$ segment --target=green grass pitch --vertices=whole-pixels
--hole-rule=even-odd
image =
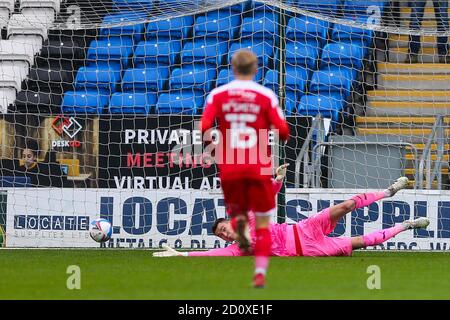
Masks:
[[[252,289],[251,284],[253,261],[252,257],[168,258],[152,258],[151,251],[141,250],[0,250],[0,299],[217,299],[399,299],[450,299],[450,253],[375,252],[371,251],[355,252],[353,257],[327,258],[271,258],[266,289]],[[66,272],[68,265],[78,265],[81,271],[81,290],[67,290],[66,281],[69,276]],[[379,266],[381,273],[381,289],[369,290],[367,286],[367,280],[371,275],[367,273],[367,268],[372,265]]]

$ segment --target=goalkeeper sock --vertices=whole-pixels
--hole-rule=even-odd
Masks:
[[[387,229],[376,231],[367,235],[363,236],[364,244],[366,246],[372,246],[380,244],[386,241],[395,236],[399,233],[403,231],[405,231],[405,227],[403,225],[399,224],[395,226]]]
[[[356,205],[355,209],[361,208],[365,206],[367,206],[374,202],[387,197],[389,196],[386,193],[387,190],[385,191],[373,193],[367,193],[356,195],[351,198],[351,200],[355,201],[355,205]]]
[[[255,258],[255,274],[261,273],[265,275],[268,267],[269,262],[269,258],[271,250],[271,237],[270,232],[268,228],[261,228],[256,230]]]

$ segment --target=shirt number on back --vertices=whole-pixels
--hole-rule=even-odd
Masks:
[[[249,149],[254,147],[257,143],[257,133],[255,128],[248,126],[248,123],[256,122],[257,116],[254,114],[236,114],[230,113],[225,115],[225,120],[230,123],[230,144],[231,148],[236,149]]]

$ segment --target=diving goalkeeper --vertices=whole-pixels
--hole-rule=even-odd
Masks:
[[[359,194],[342,203],[329,207],[314,215],[295,224],[284,224],[270,223],[270,230],[272,241],[271,256],[350,256],[353,250],[381,244],[404,231],[417,228],[426,228],[429,224],[429,219],[422,217],[415,220],[408,220],[389,228],[373,232],[363,236],[349,237],[327,237],[333,231],[341,217],[354,210],[371,204],[376,201],[394,196],[398,191],[405,188],[408,183],[408,178],[401,177],[387,189],[379,192]],[[166,246],[165,251],[152,253],[156,257],[189,256],[241,256],[249,254],[242,252],[236,242],[224,248],[220,248],[204,251],[180,252]],[[225,241],[232,242],[236,240],[237,236],[230,221],[220,217],[215,222],[212,228],[213,233]],[[286,172],[287,165],[283,165],[276,170],[276,178],[272,180],[274,195],[280,191]],[[249,212],[249,227],[251,236],[252,248],[255,241],[255,215]]]

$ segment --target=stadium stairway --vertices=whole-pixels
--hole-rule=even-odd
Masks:
[[[400,62],[404,61],[408,52],[408,35],[390,35],[389,39],[390,43],[389,60],[392,62]],[[423,63],[433,63],[438,61],[438,57],[436,43],[436,36],[430,35],[425,35],[421,37],[422,49],[422,53],[419,57],[419,61]],[[428,1],[425,10],[421,28],[430,33],[437,31],[436,20],[432,1]],[[407,7],[402,7],[400,13],[401,15],[400,26],[408,29],[411,18],[411,8]],[[450,8],[449,13],[450,15]]]
[[[408,36],[400,35],[389,35],[389,62],[378,62],[377,67],[377,89],[368,92],[364,115],[356,118],[356,135],[393,135],[400,136],[403,141],[411,143],[416,146],[420,158],[438,114],[444,116],[443,121],[445,140],[441,174],[444,188],[448,188],[449,168],[449,148],[448,137],[450,133],[450,94],[450,64],[438,64],[436,37],[432,36],[425,36],[421,38],[423,50],[419,56],[419,64],[407,64],[403,63],[408,52]],[[410,186],[414,185],[414,177],[415,169],[413,165],[414,154],[409,150],[406,155],[407,165],[405,173],[411,180]],[[434,20],[434,9],[427,4],[423,28],[435,28]],[[437,143],[432,143],[431,148],[431,159],[434,167],[437,156]],[[410,9],[402,8],[402,25],[407,25]],[[437,184],[433,180],[433,189]]]

